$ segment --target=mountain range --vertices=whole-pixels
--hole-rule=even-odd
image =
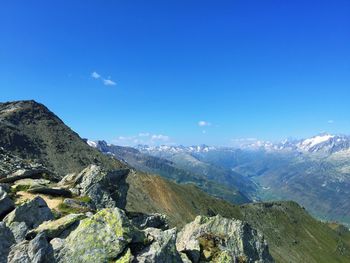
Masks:
[[[310,138],[297,140],[286,140],[276,143],[257,141],[237,147],[220,147],[203,145],[193,146],[186,146],[162,145],[158,146],[138,145],[134,148],[128,147],[115,146],[102,141],[94,142],[88,141],[89,144],[103,152],[114,156],[145,172],[153,172],[178,182],[192,182],[205,191],[209,193],[234,203],[252,201],[293,200],[303,205],[315,216],[323,220],[339,221],[345,224],[350,224],[350,173],[350,137],[343,135],[320,134]],[[230,197],[230,190],[235,195]],[[196,179],[201,177],[201,183]]]
[[[183,152],[173,155],[166,151],[162,158],[138,149],[119,147],[100,143],[92,143],[84,140],[53,113],[43,105],[34,101],[17,101],[0,104],[0,262],[204,262],[216,262],[223,257],[229,262],[339,262],[350,262],[350,231],[339,224],[317,221],[303,207],[291,201],[255,202],[246,192],[259,193],[252,175],[243,171],[255,171],[242,165],[231,166],[245,160],[247,164],[255,158],[243,150],[211,149],[207,151]],[[225,190],[231,200],[225,202]],[[237,158],[228,158],[228,152]],[[215,189],[220,190],[220,194],[215,194]],[[263,171],[257,177],[265,176]],[[167,173],[159,174],[168,168]],[[201,232],[203,236],[194,236]],[[243,244],[237,247],[231,244]],[[234,191],[230,193],[231,186]]]

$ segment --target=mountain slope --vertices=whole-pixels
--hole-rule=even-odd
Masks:
[[[70,172],[78,172],[91,163],[98,164],[108,167],[114,168],[123,167],[123,164],[106,156],[101,155],[97,150],[90,147],[74,132],[61,121],[55,114],[48,110],[45,106],[34,101],[16,101],[18,102],[0,103],[0,145],[4,148],[23,158],[36,160],[46,166],[47,168],[61,177]]]
[[[247,203],[252,201],[242,193],[239,188],[232,183],[230,184],[225,184],[225,182],[219,183],[220,178],[217,173],[211,173],[219,178],[208,178],[208,176],[201,173],[189,170],[185,170],[178,167],[174,162],[158,157],[143,153],[136,149],[129,147],[125,147],[110,145],[103,141],[98,141],[93,143],[89,142],[88,143],[102,152],[106,154],[111,155],[120,160],[124,161],[131,166],[141,171],[158,174],[166,178],[174,181],[178,183],[193,183],[206,192],[210,194],[224,199],[237,204]]]

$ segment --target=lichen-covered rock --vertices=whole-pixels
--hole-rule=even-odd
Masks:
[[[132,225],[127,217],[126,218],[125,212],[117,208],[108,208],[100,211],[93,216],[93,217],[82,220],[79,225],[66,239],[64,248],[60,251],[59,262],[69,262],[73,263],[83,262],[90,263],[114,261],[119,258],[127,247],[128,244],[134,242],[144,242],[145,238],[143,233]]]
[[[1,222],[0,223],[0,262],[2,263],[6,263],[7,261],[7,257],[9,253],[10,249],[11,246],[15,243],[15,239],[11,231],[8,227],[6,227],[5,223]]]
[[[84,214],[69,214],[65,216],[56,220],[48,221],[44,222],[36,228],[28,232],[26,236],[27,239],[31,239],[35,237],[36,235],[40,233],[44,233],[48,239],[52,239],[59,236],[62,233],[68,228],[78,221],[86,217],[85,216]]]
[[[14,222],[23,222],[27,225],[28,229],[32,229],[38,226],[45,221],[54,219],[54,216],[50,209],[45,202],[41,197],[38,196],[33,199],[19,206],[4,218],[4,222],[9,226]]]
[[[50,184],[50,181],[45,179],[35,179],[25,178],[27,179],[22,179],[15,182],[14,183],[11,187],[13,191],[25,190],[33,187],[44,186],[46,186]]]
[[[177,249],[181,252],[186,253],[192,262],[248,262],[274,262],[269,252],[267,244],[262,234],[254,229],[248,224],[238,220],[224,218],[219,215],[210,218],[199,216],[192,222],[186,225],[178,235],[177,242]]]
[[[176,228],[164,231],[156,228],[149,228],[145,230],[145,232],[147,237],[151,245],[145,247],[144,249],[137,253],[136,257],[136,261],[141,263],[156,262],[171,263],[182,262],[180,254],[176,251]]]
[[[5,190],[5,187],[1,186],[0,187],[0,220],[4,217],[15,208],[14,203],[11,198],[10,198]]]
[[[44,234],[42,233],[38,235],[31,241],[26,240],[19,243],[12,247],[10,252],[8,256],[8,263],[51,263],[55,262],[53,251],[51,244],[47,240]]]

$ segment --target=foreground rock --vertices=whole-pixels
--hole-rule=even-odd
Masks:
[[[34,199],[29,201],[18,207],[10,213],[4,218],[4,221],[9,228],[10,228],[14,235],[17,242],[24,240],[26,233],[31,229],[38,227],[42,223],[46,221],[53,220],[54,216],[44,200],[40,197],[35,197]]]
[[[108,208],[100,211],[93,216],[93,217],[82,220],[77,228],[69,235],[65,241],[64,247],[61,250],[57,259],[60,262],[70,262],[74,263],[83,262],[90,263],[115,261],[119,258],[123,256],[123,252],[127,249],[128,244],[133,243],[144,243],[145,237],[143,233],[132,225],[123,211],[117,208]]]
[[[50,209],[45,202],[41,197],[38,196],[33,199],[29,201],[18,207],[4,218],[4,222],[8,225],[14,222],[24,222],[30,230],[38,226],[45,221],[54,219],[54,216]]]
[[[45,234],[41,233],[32,240],[30,241],[25,240],[19,243],[12,247],[10,252],[8,256],[8,263],[51,263],[55,262],[53,251],[51,244],[46,240]]]
[[[10,249],[11,246],[15,243],[15,239],[10,229],[2,222],[0,222],[0,262],[3,263],[3,262],[7,262],[7,257],[9,253]]]
[[[178,251],[185,253],[192,262],[274,262],[269,252],[267,243],[261,233],[251,228],[250,225],[239,220],[227,219],[218,215],[210,218],[199,216],[192,222],[186,225],[178,235],[177,244]]]
[[[90,165],[78,174],[70,174],[63,178],[59,184],[61,186],[70,186],[72,192],[76,193],[83,196],[89,196],[97,209],[118,207],[122,208],[125,207],[127,188],[125,181],[130,169],[123,169],[107,171],[96,165]]]
[[[136,261],[141,263],[156,262],[162,262],[167,263],[167,262],[171,263],[182,262],[180,254],[176,251],[176,228],[164,231],[156,228],[147,228],[145,232],[149,241],[151,244],[140,251],[136,257]]]
[[[45,222],[38,226],[37,228],[30,231],[26,234],[26,239],[30,239],[34,238],[37,234],[42,233],[44,233],[48,239],[52,239],[58,237],[66,230],[74,224],[85,217],[85,215],[81,214],[70,214],[56,220],[48,221]]]
[[[29,178],[32,179],[38,179],[42,178],[46,175],[52,174],[46,169],[42,168],[37,168],[35,169],[21,169],[3,178],[0,178],[0,183],[12,183],[18,180]]]
[[[5,188],[6,187],[0,186],[0,220],[15,208],[14,202],[12,200],[8,195]]]
[[[34,186],[36,187],[32,187],[27,191],[30,193],[37,194],[41,194],[53,196],[71,197],[72,195],[71,191],[68,190],[64,188],[57,187],[39,186]]]

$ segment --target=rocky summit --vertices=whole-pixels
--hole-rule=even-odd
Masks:
[[[32,100],[0,104],[0,263],[20,263],[141,262],[183,262],[187,263],[214,262],[232,263],[309,262],[350,262],[350,234],[346,228],[329,226],[312,218],[303,208],[291,202],[268,203],[237,205],[209,195],[192,184],[179,184],[156,175],[141,172],[125,163],[103,154],[89,145],[44,106]]]

